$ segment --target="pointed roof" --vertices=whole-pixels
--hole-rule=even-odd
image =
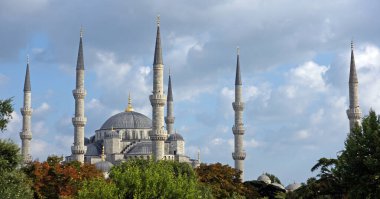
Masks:
[[[84,65],[83,52],[82,41],[83,33],[83,29],[81,26],[80,35],[80,40],[78,54],[77,61],[77,65],[76,69],[79,70],[84,70]]]
[[[353,42],[351,42],[351,59],[350,68],[349,83],[358,83],[358,81],[356,69],[354,56],[353,47],[354,49]]]
[[[29,55],[27,58],[27,65],[25,77],[24,87],[24,91],[31,91],[30,77],[29,66]]]
[[[167,101],[173,101],[172,87],[171,80],[171,76],[169,73],[169,77],[168,90]]]
[[[239,55],[240,51],[238,47],[237,49],[237,59],[236,72],[235,85],[242,85],[240,70],[240,66]]]
[[[154,61],[153,65],[159,64],[163,64],[162,56],[162,52],[160,36],[160,19],[158,15],[157,20],[157,28],[156,41],[155,48]]]

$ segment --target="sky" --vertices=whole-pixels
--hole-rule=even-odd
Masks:
[[[240,61],[243,85],[245,135],[244,142],[247,155],[245,162],[245,180],[254,180],[265,171],[278,176],[284,185],[295,182],[304,182],[310,177],[317,176],[309,170],[321,157],[334,158],[344,145],[349,126],[346,111],[348,104],[348,80],[351,40],[354,40],[355,56],[358,73],[360,108],[365,116],[371,108],[380,113],[380,28],[378,24],[380,0],[336,0],[303,1],[295,0],[192,0],[126,1],[122,0],[104,1],[100,0],[86,1],[29,0],[25,1],[1,0],[0,8],[0,99],[12,97],[15,110],[6,132],[0,134],[0,139],[9,138],[20,144],[19,133],[22,127],[21,112],[26,59],[29,54],[32,91],[32,129],[31,154],[35,159],[44,160],[51,154],[68,156],[73,142],[73,127],[71,121],[74,111],[74,99],[71,93],[75,86],[75,71],[81,24],[84,30],[85,86],[87,90],[85,101],[85,114],[88,120],[85,130],[86,137],[90,137],[111,116],[124,110],[127,105],[130,91],[135,110],[151,117],[151,106],[148,98],[152,88],[152,68],[156,29],[156,16],[160,15],[161,38],[165,68],[165,89],[167,85],[168,68],[171,68],[174,100],[175,128],[186,140],[186,155],[196,159],[197,151],[201,150],[201,161],[207,163],[221,162],[232,166],[234,112],[231,104],[234,100],[234,84],[236,61],[236,48],[240,47]]]

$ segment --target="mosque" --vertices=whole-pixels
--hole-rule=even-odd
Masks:
[[[66,157],[65,162],[76,161],[94,164],[106,174],[112,166],[128,160],[138,158],[142,159],[163,160],[169,160],[188,163],[196,168],[200,163],[199,152],[197,159],[191,159],[185,152],[185,141],[182,135],[174,131],[174,122],[173,97],[171,77],[169,74],[168,82],[167,95],[164,93],[163,82],[164,66],[162,56],[162,52],[160,32],[160,22],[158,17],[155,48],[153,66],[153,89],[152,93],[149,97],[152,108],[152,119],[145,115],[134,111],[131,98],[129,95],[128,105],[125,111],[112,116],[106,120],[98,130],[96,130],[94,135],[88,138],[84,137],[85,127],[87,120],[85,116],[84,101],[86,94],[84,80],[85,74],[83,48],[83,35],[81,29],[76,70],[76,88],[72,91],[75,102],[75,114],[72,120],[74,128],[74,140],[71,149],[72,154]],[[242,181],[244,181],[244,162],[246,155],[243,144],[244,129],[243,118],[244,103],[242,100],[242,84],[239,57],[239,51],[238,49],[237,58],[235,84],[235,101],[231,104],[235,114],[234,124],[232,128],[235,146],[232,155],[235,164],[235,168],[242,171],[241,176]],[[22,143],[21,151],[24,162],[29,162],[33,159],[30,155],[30,142],[32,138],[31,125],[31,117],[33,111],[31,107],[31,88],[29,68],[29,59],[27,65],[24,86],[24,102],[21,111],[23,118],[23,124],[20,136]],[[350,130],[354,127],[357,122],[360,126],[361,112],[359,107],[358,92],[358,80],[356,72],[353,48],[353,44],[351,44],[351,58],[349,82],[349,98],[350,103],[347,115],[350,122]],[[256,181],[282,188],[284,186],[271,183],[267,176],[261,175]],[[286,187],[287,190],[294,190],[298,188],[300,184],[295,183]],[[166,104],[167,114],[164,118],[164,110]]]

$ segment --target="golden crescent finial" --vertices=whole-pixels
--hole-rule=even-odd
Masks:
[[[240,53],[240,49],[238,45],[237,47],[237,55],[241,54]]]
[[[128,105],[126,109],[125,108],[125,112],[129,112],[134,111],[132,104],[132,101],[130,93],[129,94],[128,101]]]
[[[354,46],[353,39],[351,41],[351,50],[353,50]]]
[[[27,64],[29,64],[29,53],[27,56]]]
[[[103,144],[102,149],[101,160],[104,161],[105,161],[104,147],[104,146]]]

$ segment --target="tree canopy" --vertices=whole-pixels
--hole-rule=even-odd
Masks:
[[[6,129],[7,125],[12,117],[13,108],[12,103],[12,98],[8,98],[10,99],[0,100],[0,129],[3,133]]]

